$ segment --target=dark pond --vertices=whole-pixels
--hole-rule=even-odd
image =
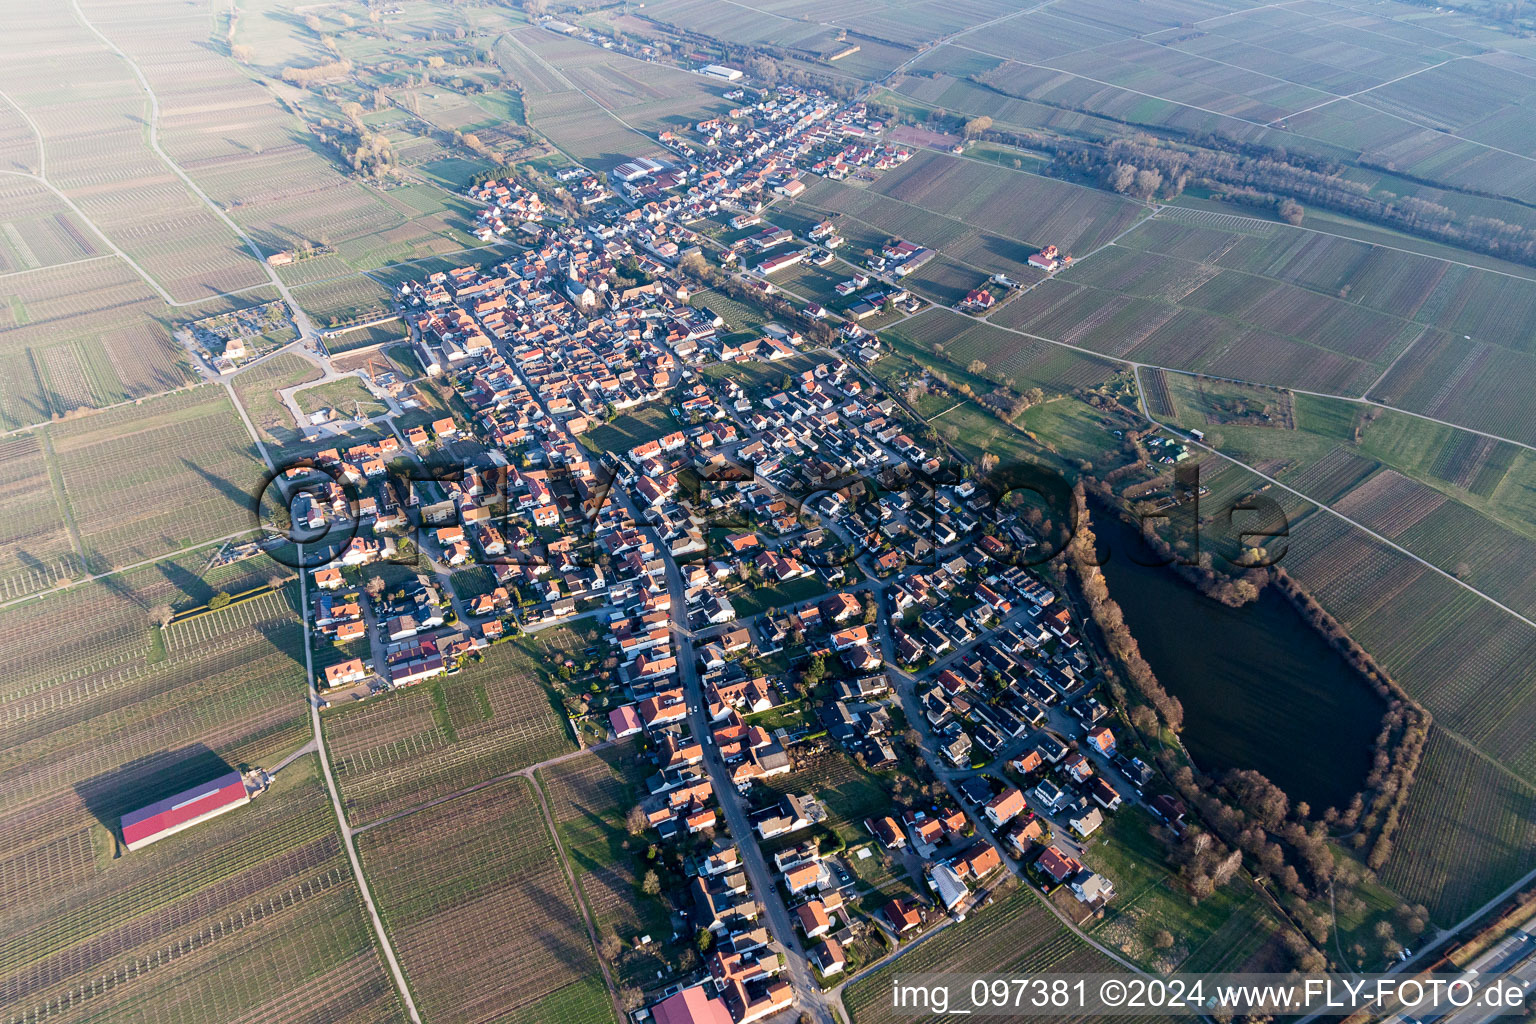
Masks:
[[[1106,542],[1111,550],[1103,569],[1111,595],[1118,603],[1143,655],[1166,690],[1179,699],[1184,708],[1183,740],[1198,767],[1212,774],[1239,767],[1260,771],[1296,801],[1308,801],[1316,815],[1328,806],[1345,807],[1360,788],[1370,768],[1371,748],[1386,707],[1376,693],[1274,587],[1266,587],[1257,601],[1232,609],[1201,594],[1171,570],[1136,564],[1153,558],[1132,527],[1116,516],[1097,508],[1092,520],[1102,556]]]

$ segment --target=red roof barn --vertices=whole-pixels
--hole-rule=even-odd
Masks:
[[[123,836],[127,849],[132,851],[230,810],[249,801],[250,797],[240,772],[231,770],[228,774],[125,815],[121,820]]]

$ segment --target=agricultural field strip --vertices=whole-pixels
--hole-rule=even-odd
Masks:
[[[531,779],[536,771],[549,768],[571,760],[603,750],[617,744],[610,741],[568,752],[523,768],[505,772],[465,787],[455,792],[433,798],[420,804],[393,813],[350,829],[354,836],[396,820],[460,798],[519,776]]]
[[[1351,101],[1356,97],[1446,65],[1457,59],[1472,59],[1464,55],[1458,55],[1434,65],[1427,66],[1351,94],[1335,96],[1330,99],[1269,121],[1261,121],[1121,85],[1044,63],[956,44],[958,48],[987,57],[1002,58],[1011,63],[1071,77],[1103,87],[1263,128],[1267,128],[1313,110],[1342,101]],[[1466,144],[1535,163],[1536,158],[1436,128],[1392,111],[1371,107],[1373,111],[1425,130],[1432,130]],[[1301,137],[1322,143],[1327,141],[1293,128],[1288,130]],[[1098,47],[1091,47],[1074,53],[1089,52]]]
[[[1203,376],[1212,379],[1263,387],[1267,385],[1239,378],[1200,373],[1181,367],[1173,367],[1133,360],[1101,352],[1071,343],[1035,334],[1016,328],[1005,327],[987,320],[989,325],[1006,332],[1071,350],[1081,354],[1139,369],[1153,369],[1193,376]],[[1393,405],[1363,396],[1346,395],[1285,386],[1285,390],[1298,394],[1345,401],[1388,409],[1408,416],[1475,434],[1497,441],[1502,441],[1535,452],[1536,446],[1528,443]],[[1057,277],[1047,278],[1021,289],[1021,294],[1048,280],[1056,280]],[[1084,259],[1114,244],[1114,239],[1080,259]],[[1500,276],[1516,277],[1520,275],[1504,273]],[[1472,269],[1483,269],[1448,261],[1456,265],[1468,266]]]
[[[1329,99],[1305,108],[1288,113],[1274,123],[1280,123],[1343,100],[1351,100],[1381,88],[1397,83],[1462,59],[1474,59],[1466,55],[1456,55],[1444,61],[1412,71],[1353,93],[1336,95]],[[1416,125],[1422,128],[1432,128],[1433,126],[1423,124],[1404,117],[1397,118]],[[1395,117],[1387,111],[1378,111]]]
[[[99,254],[70,261],[27,268],[2,274],[0,274],[0,281],[42,271],[49,270],[56,270],[81,264],[105,260],[113,258],[113,254]]]
[[[1504,441],[1536,452],[1536,446],[1510,438],[1365,397],[1287,387],[1293,393],[1336,399],[1382,407],[1416,418],[1470,432],[1493,440]],[[1108,360],[1130,367],[1156,369],[1189,375],[1193,372],[1183,367],[1171,367],[1137,361],[1101,352],[1071,343],[1035,334],[1015,328],[1004,327],[985,320],[991,325],[1019,336],[1061,347],[1100,359]],[[1093,255],[1113,246],[1121,239],[1160,214],[1165,207],[1159,207],[1148,216],[1142,218],[1112,239],[1074,261],[1074,265],[1079,265]],[[845,218],[873,228],[877,226],[848,213],[831,209],[800,199],[794,201],[795,205],[815,210],[820,213]],[[1055,275],[1051,277],[1043,277],[1019,289],[1020,296],[1046,282],[1065,276]],[[936,248],[936,252],[985,274],[991,272]],[[1430,257],[1452,265],[1465,267],[1472,270],[1486,270],[1482,267],[1437,257]],[[1356,242],[1346,236],[1310,228],[1301,228],[1315,233]],[[1202,374],[1201,375],[1243,384],[1255,383],[1239,378]],[[1521,275],[1495,270],[1485,271],[1501,276],[1529,280]],[[891,197],[883,197],[888,201],[899,203],[932,214],[932,212]],[[1418,256],[1425,254],[1390,246],[1381,247]],[[1257,224],[1268,223],[1255,218],[1242,218]],[[839,256],[840,261],[852,269],[859,269]],[[1393,365],[1402,358],[1400,352]],[[1416,344],[1417,338],[1404,351]]]
[[[186,548],[181,548],[104,572],[71,580],[64,584],[45,591],[26,595],[0,603],[0,610],[28,602],[35,601],[51,594],[55,594],[107,578],[125,574],[202,549],[247,536],[258,531],[246,529],[228,535],[203,541]]]
[[[935,40],[925,48],[918,48],[914,55],[896,67],[876,85],[887,82],[901,74],[914,63],[958,39],[966,35],[992,27],[1002,22],[1030,14],[1053,4],[1056,0],[1042,0],[1033,6],[999,16],[977,25],[961,29]],[[734,5],[744,7],[750,10],[759,11],[746,4],[731,0]]]
[[[379,871],[381,900],[390,907],[391,926],[416,973],[415,982],[424,1005],[433,1011],[460,994],[443,989],[465,979],[454,979],[441,951],[442,943],[471,939],[474,959],[471,965],[456,964],[460,971],[475,965],[518,968],[527,972],[513,991],[479,990],[471,1019],[489,1019],[518,1006],[488,1006],[487,1000],[525,1001],[530,987],[536,999],[580,980],[583,959],[595,962],[594,935],[585,919],[580,934],[581,946],[571,945],[560,956],[549,942],[576,938],[568,918],[559,925],[572,934],[551,933],[530,927],[531,910],[557,915],[571,903],[584,919],[568,867],[557,855],[558,843],[542,793],[526,779],[496,799],[488,797],[447,808],[436,829],[429,829],[432,846],[442,845],[435,863],[412,847],[424,833],[365,841],[363,845]],[[557,861],[558,885],[548,877],[549,860]],[[467,819],[470,826],[459,831],[452,826]]]
[[[1322,509],[1353,527],[1491,604],[1526,625],[1536,629],[1536,622],[1460,579],[1449,572],[1340,512],[1331,505],[1319,502],[1280,480],[1207,444],[1195,440],[1182,430],[1162,423],[1151,416],[1143,399],[1140,411],[1148,421],[1178,435],[1186,444],[1200,448],[1220,457],[1312,505]],[[1131,364],[1136,368],[1138,395],[1142,394],[1139,371],[1144,364]]]
[[[42,181],[42,177],[46,172],[46,147],[44,134],[36,123],[23,107],[10,98],[4,91],[0,91],[0,98],[17,111],[28,127],[36,141],[38,161],[38,180]]]
[[[4,169],[0,174],[30,179],[45,187],[137,274],[156,292],[167,305],[178,308],[206,303],[211,298],[234,296],[263,286],[259,285],[179,303],[136,261],[125,252],[66,194],[46,179],[44,136],[29,114],[1,91],[0,97],[19,112],[35,136],[39,153],[38,174],[32,174]],[[103,259],[105,255],[91,258]]]
[[[570,90],[577,92],[594,107],[610,117],[625,128],[649,140],[650,135],[626,121],[616,112],[602,105],[573,83],[565,74],[539,54],[509,32],[504,38],[526,53],[556,77]]]
[[[1413,70],[1389,80],[1383,81],[1352,93],[1334,93],[1318,83],[1307,83],[1307,88],[1328,94],[1330,98],[1303,109],[1292,111],[1269,123],[1276,124],[1339,101],[1357,97],[1462,59],[1472,59],[1469,55],[1455,54],[1447,60]],[[1257,75],[1271,80],[1279,85],[1296,85],[1300,83],[1253,68],[1249,68],[1202,53],[1198,54],[1199,60],[1231,68],[1249,75]],[[1056,59],[1093,53],[1104,48],[1123,44],[1125,40],[1114,40],[1060,54]],[[1245,14],[1257,7],[1246,10],[1235,11],[1206,21]],[[1177,53],[1189,53],[1175,46],[1169,45]],[[1152,39],[1159,45],[1168,45]]]
[[[313,332],[305,315],[293,299],[286,285],[262,257],[260,248],[243,229],[220,208],[161,147],[158,135],[160,116],[159,99],[139,65],[122,49],[85,17],[78,0],[70,0],[75,18],[128,66],[136,78],[150,102],[147,142],[155,154],[217,218],[229,228],[244,244],[254,259],[290,307],[298,320],[301,336]],[[140,267],[124,254],[117,250],[140,274],[148,279]],[[174,303],[167,294],[167,302],[173,306],[193,304]],[[165,295],[157,283],[155,289]],[[208,301],[206,295],[200,302]]]
[[[1378,365],[1364,355],[1352,354],[1342,345],[1329,346],[1314,342],[1305,334],[1285,334],[1277,328],[1246,318],[1243,313],[1229,314],[1222,312],[1220,304],[1207,301],[1205,305],[1186,303],[1190,296],[1205,289],[1197,288],[1182,297],[1148,296],[1132,291],[1117,291],[1114,281],[1077,285],[1092,293],[1143,299],[1179,313],[1187,311],[1230,320],[1250,328],[1275,331],[1303,345],[1368,366]],[[1132,267],[1145,266],[1134,262],[1141,258],[1170,266],[1183,266],[1196,275],[1214,271],[1203,283],[1211,283],[1220,280],[1230,288],[1230,282],[1251,279],[1255,294],[1264,294],[1265,289],[1281,287],[1315,295],[1329,302],[1334,297],[1305,283],[1279,280],[1248,270],[1218,265],[1148,249],[1138,250],[1130,258]],[[1407,350],[1413,347],[1432,327],[1424,322],[1373,307],[1360,305],[1349,307],[1372,317],[1400,325],[1400,329],[1418,328],[1418,332],[1370,385],[1360,389],[1362,397],[1376,387]],[[1070,280],[1071,267],[1019,290],[1021,295],[1047,280]],[[1087,254],[1092,255],[1114,245],[1110,243]],[[1113,246],[1123,253],[1133,252],[1130,247]]]

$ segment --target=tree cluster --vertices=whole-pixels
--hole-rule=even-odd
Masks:
[[[1144,701],[1152,706],[1171,730],[1177,732],[1183,725],[1183,711],[1181,703],[1164,689],[1140,651],[1138,642],[1125,622],[1120,607],[1109,594],[1096,551],[1097,544],[1087,507],[1083,485],[1080,480],[1073,489],[1078,509],[1077,528],[1066,548],[1067,561],[1079,581],[1080,588],[1089,606],[1090,617],[1098,628],[1108,651],[1121,667],[1126,678]]]
[[[1305,204],[1386,225],[1401,231],[1536,266],[1536,227],[1481,215],[1465,214],[1421,196],[1400,194],[1346,177],[1347,166],[1310,156],[1209,135],[1170,141],[1147,134],[1105,142],[1065,138],[1044,132],[990,129],[982,138],[1054,155],[1048,173],[1095,182],[1108,189],[1139,198],[1173,198],[1192,185],[1209,189],[1220,199],[1264,209],[1290,224],[1301,224]],[[977,82],[990,90],[1008,92],[992,83]],[[1379,168],[1395,174],[1393,166]],[[1360,166],[1373,166],[1367,159]]]
[[[1385,865],[1391,854],[1393,839],[1426,745],[1432,718],[1344,629],[1335,619],[1280,566],[1272,570],[1278,590],[1292,602],[1302,616],[1329,641],[1378,693],[1388,707],[1373,748],[1373,761],[1364,792],[1339,818],[1340,825],[1359,828],[1352,837],[1357,849],[1367,849],[1366,864],[1374,871]]]
[[[316,85],[342,78],[351,71],[352,66],[349,61],[342,59],[304,68],[296,67],[283,68],[282,75],[284,81],[301,88],[310,89]]]

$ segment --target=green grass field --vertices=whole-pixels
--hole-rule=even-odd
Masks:
[[[599,423],[581,435],[580,439],[591,451],[625,453],[636,446],[681,429],[681,424],[673,418],[667,408],[669,399],[665,396],[659,401],[620,412],[611,422]]]

